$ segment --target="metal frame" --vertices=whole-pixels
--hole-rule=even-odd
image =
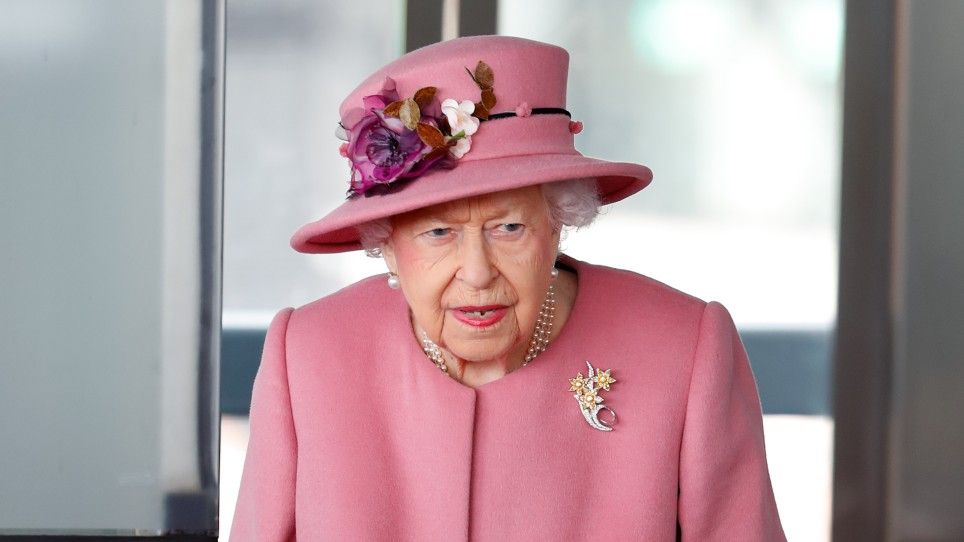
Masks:
[[[462,2],[458,0],[408,0],[406,8],[405,43],[405,50],[410,51],[443,40],[443,17],[446,9],[453,9],[458,11],[458,36],[497,34],[497,0],[475,0]]]
[[[895,26],[896,4],[893,0],[849,0],[846,11],[844,96],[843,113],[838,319],[835,347],[833,411],[835,415],[833,505],[833,538],[837,540],[885,540],[888,494],[887,479],[893,363],[891,286],[893,282],[892,259],[894,240],[893,217],[895,166],[891,159],[895,137],[894,104]]]

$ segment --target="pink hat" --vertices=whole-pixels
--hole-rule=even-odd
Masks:
[[[642,165],[583,157],[574,147],[574,134],[581,132],[582,124],[571,120],[565,108],[569,54],[560,47],[520,38],[499,36],[473,36],[437,43],[412,51],[371,75],[349,95],[340,107],[342,150],[352,164],[348,199],[321,219],[302,226],[291,238],[291,247],[302,253],[332,253],[361,249],[356,227],[366,222],[449,201],[531,185],[577,178],[596,178],[602,203],[613,203],[645,188],[653,178],[650,169]]]

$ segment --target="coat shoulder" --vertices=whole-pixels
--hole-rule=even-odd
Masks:
[[[305,383],[324,376],[317,371],[336,371],[332,374],[350,374],[357,369],[359,360],[383,359],[385,351],[390,351],[411,338],[405,334],[408,329],[408,309],[401,291],[389,289],[382,274],[363,279],[328,295],[295,308],[290,315],[285,341],[290,372],[299,374]]]
[[[708,303],[696,296],[680,290],[653,278],[633,271],[606,266],[581,263],[578,267],[581,276],[580,285],[591,289],[594,302],[601,304],[616,315],[638,314],[642,312],[660,315],[667,318],[681,316],[685,318],[700,317]]]
[[[289,326],[297,328],[309,327],[321,333],[326,330],[337,331],[349,331],[354,329],[356,333],[361,329],[359,326],[371,327],[372,324],[377,323],[379,315],[385,313],[386,303],[390,298],[400,294],[388,288],[384,280],[384,275],[375,275],[360,280],[328,295],[309,302],[294,309]]]

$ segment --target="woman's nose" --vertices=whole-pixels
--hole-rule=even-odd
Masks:
[[[456,276],[466,285],[478,290],[486,289],[498,275],[498,271],[492,260],[490,252],[483,235],[466,235],[461,241],[461,258],[460,267]]]

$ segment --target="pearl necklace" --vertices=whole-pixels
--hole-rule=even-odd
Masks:
[[[555,315],[556,303],[554,285],[550,283],[546,296],[541,306],[535,329],[522,366],[525,366],[547,348],[549,343]],[[428,358],[443,372],[454,378],[449,371],[440,347],[431,340],[423,330],[421,340],[423,350]]]

